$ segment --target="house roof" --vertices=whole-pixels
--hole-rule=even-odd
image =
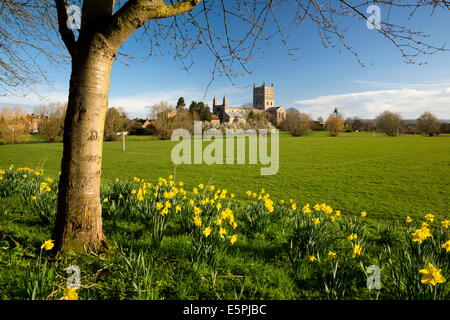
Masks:
[[[280,106],[276,107],[271,107],[265,110],[271,112],[276,111],[281,108],[284,108]]]

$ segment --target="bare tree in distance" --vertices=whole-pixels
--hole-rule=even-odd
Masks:
[[[150,119],[154,119],[156,120],[158,118],[158,114],[168,111],[169,112],[175,112],[174,106],[167,101],[163,100],[160,101],[152,106],[151,109],[149,116]]]
[[[171,137],[173,117],[174,117],[176,113],[174,107],[167,101],[161,101],[153,105],[150,115],[150,119],[155,119],[155,124],[156,132],[158,136],[161,140],[167,140]]]
[[[403,120],[400,114],[389,111],[385,111],[376,117],[376,123],[378,130],[385,133],[389,136],[399,136],[403,132],[404,126]]]
[[[41,116],[43,119],[40,121],[38,130],[39,134],[43,136],[48,142],[56,142],[62,138],[64,125],[64,120],[66,112],[67,107],[67,103],[51,103],[49,104],[41,105],[37,106],[34,110],[34,114]]]
[[[416,121],[417,130],[422,134],[425,135],[429,136],[433,136],[439,133],[440,129],[440,123],[436,116],[429,112],[424,112]]]
[[[112,107],[107,110],[105,122],[104,137],[105,141],[116,141],[120,138],[120,134],[125,130],[125,126],[128,119],[126,114],[123,108],[119,107],[119,108]]]
[[[289,132],[294,136],[304,136],[310,131],[311,127],[312,119],[308,114],[300,112],[294,108],[289,108],[286,113],[286,119],[283,123],[282,127]]]
[[[323,0],[287,1],[257,0],[193,0],[175,1],[151,0],[77,0],[70,3],[82,7],[81,29],[75,32],[67,27],[66,1],[16,0],[0,2],[0,86],[9,92],[15,92],[45,77],[38,56],[44,55],[51,60],[70,61],[71,73],[68,104],[64,128],[64,144],[59,185],[58,210],[53,236],[56,250],[70,250],[80,252],[87,250],[96,251],[106,246],[101,217],[100,186],[103,134],[108,102],[108,94],[111,70],[114,60],[121,61],[129,56],[120,50],[125,41],[133,35],[139,43],[146,43],[149,49],[149,56],[169,52],[187,70],[193,63],[195,49],[199,48],[212,54],[214,60],[211,70],[211,82],[217,75],[231,79],[242,74],[251,72],[254,58],[269,51],[272,43],[281,43],[291,56],[296,52],[289,42],[290,32],[299,32],[290,26],[300,27],[307,22],[311,22],[316,26],[325,46],[340,47],[349,51],[362,63],[357,53],[347,41],[343,16],[351,19],[368,20],[365,10],[373,1],[340,0],[336,1]],[[421,63],[419,56],[445,50],[442,46],[427,42],[426,34],[395,23],[393,15],[383,15],[384,20],[377,31],[395,46],[407,63]],[[439,9],[449,11],[449,1],[409,0],[387,0],[376,2],[387,13],[390,9],[411,15],[412,25],[414,14],[421,9],[428,9],[431,13]],[[239,32],[232,30],[231,25],[240,25]]]

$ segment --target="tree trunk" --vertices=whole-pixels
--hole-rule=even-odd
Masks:
[[[108,102],[108,94],[112,64],[114,59],[114,52],[105,49],[105,43],[99,39],[94,39],[83,47],[78,47],[77,51],[72,60],[72,70],[70,82],[70,91],[64,129],[64,144],[59,185],[57,218],[52,237],[55,241],[55,248],[59,251],[72,251],[77,252],[96,251],[106,247],[106,243],[102,228],[100,193],[103,136],[105,120]]]

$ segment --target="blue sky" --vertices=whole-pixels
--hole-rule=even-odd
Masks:
[[[188,103],[193,100],[205,100],[210,106],[214,95],[220,99],[226,94],[231,106],[239,106],[252,100],[252,83],[260,84],[264,81],[269,84],[274,83],[276,104],[286,107],[294,107],[311,114],[315,119],[319,116],[326,117],[336,105],[345,116],[357,116],[363,118],[373,118],[383,110],[398,111],[405,118],[415,118],[425,111],[430,111],[443,119],[450,119],[450,51],[417,58],[428,63],[422,66],[406,64],[396,48],[374,30],[369,30],[364,21],[345,18],[342,22],[348,30],[346,34],[350,45],[358,52],[365,66],[361,66],[352,54],[342,48],[323,48],[315,28],[309,23],[297,29],[287,26],[291,37],[290,46],[299,48],[294,59],[289,56],[279,41],[274,40],[267,54],[251,62],[252,74],[237,77],[231,82],[226,78],[218,78],[205,92],[211,77],[212,58],[204,48],[199,48],[194,56],[195,63],[189,73],[181,69],[181,65],[173,60],[171,56],[154,56],[141,63],[127,66],[116,62],[113,68],[110,91],[110,106],[124,107],[130,117],[145,117],[151,105],[163,99],[173,103],[182,95]],[[57,69],[46,67],[52,87],[41,85],[36,88],[44,98],[31,94],[26,97],[0,97],[0,104],[21,104],[31,111],[34,105],[55,101],[63,101],[67,99],[70,71],[68,65]],[[431,34],[430,42],[438,46],[446,43],[450,48],[450,21],[448,13],[438,12],[431,16],[428,8],[409,21],[402,15],[394,16],[391,20]],[[138,56],[145,56],[144,47],[131,40],[126,45],[127,53]],[[233,31],[238,35],[239,31],[235,27]]]

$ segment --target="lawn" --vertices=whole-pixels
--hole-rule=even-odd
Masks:
[[[243,198],[246,190],[258,190],[265,187],[274,199],[295,199],[300,203],[318,203],[325,202],[344,212],[355,213],[366,210],[372,218],[393,219],[406,216],[421,216],[429,212],[439,216],[445,216],[449,213],[450,159],[450,137],[446,136],[432,138],[410,135],[393,138],[371,133],[349,133],[337,138],[328,137],[322,132],[317,132],[307,137],[292,137],[284,133],[280,134],[280,167],[277,176],[260,176],[260,165],[180,165],[175,168],[170,159],[171,148],[177,143],[166,141],[161,141],[146,137],[127,137],[126,152],[122,153],[122,142],[104,142],[103,183],[112,182],[117,177],[127,178],[140,177],[149,181],[175,173],[176,177],[191,187],[199,183],[211,183],[235,192],[238,198]],[[0,145],[0,168],[6,168],[11,164],[35,168],[43,168],[47,174],[56,177],[59,171],[62,144],[34,143],[32,144]]]
[[[174,142],[128,137],[127,151],[123,154],[121,142],[104,143],[103,200],[103,229],[109,245],[108,252],[77,255],[66,252],[55,256],[40,245],[50,238],[56,211],[57,181],[47,178],[58,175],[62,144],[38,144],[0,145],[0,299],[38,299],[53,300],[71,296],[66,293],[67,267],[75,265],[80,268],[81,284],[78,299],[343,299],[450,299],[450,291],[450,222],[448,215],[448,194],[450,163],[450,137],[428,138],[417,136],[386,137],[369,133],[348,134],[335,138],[316,133],[308,137],[294,138],[282,133],[280,140],[280,170],[276,176],[259,176],[259,165],[180,165],[175,170],[169,156]],[[378,290],[368,289],[368,275],[377,269],[380,275]],[[44,175],[32,170],[18,167],[44,168]],[[176,180],[157,180],[174,173]],[[146,178],[144,182],[132,177]],[[406,214],[414,218],[405,220]],[[367,216],[359,214],[367,210]]]

